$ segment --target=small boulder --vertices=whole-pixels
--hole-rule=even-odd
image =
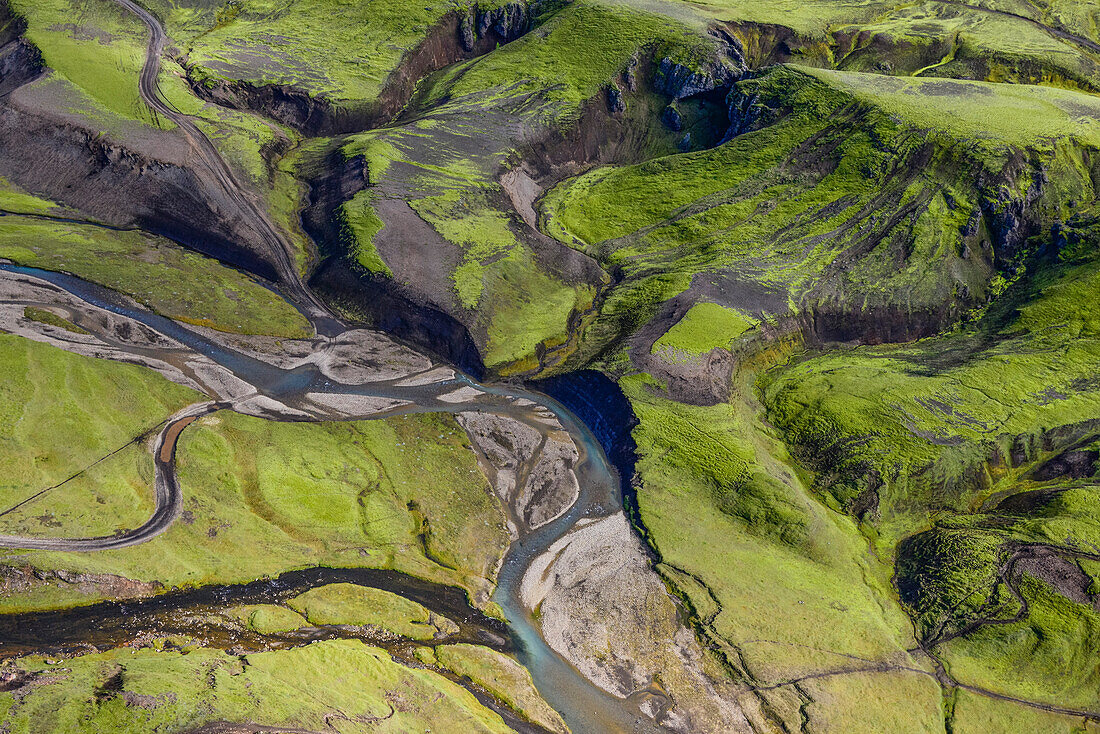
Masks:
[[[609,110],[614,116],[619,116],[625,111],[626,105],[621,92],[616,86],[612,85],[608,90],[607,97],[607,101]]]
[[[682,128],[683,123],[681,115],[674,105],[669,105],[664,108],[661,117],[661,121],[671,130],[678,133]]]

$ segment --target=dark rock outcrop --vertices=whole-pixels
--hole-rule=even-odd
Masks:
[[[713,57],[691,64],[678,61],[666,56],[659,61],[653,80],[653,87],[657,91],[678,100],[717,90],[727,89],[745,73],[746,67],[744,50],[741,44],[735,37],[724,31],[716,29],[712,34],[720,43]]]
[[[667,57],[660,60],[653,84],[655,90],[676,99],[682,99],[728,87],[739,78],[739,74],[725,64],[718,62],[710,63],[700,67],[693,68],[674,61]]]
[[[617,384],[602,373],[594,370],[581,370],[575,372],[543,379],[531,384],[533,388],[549,395],[567,408],[583,422],[593,434],[608,458],[618,472],[624,495],[631,496],[637,458],[636,445],[632,436],[632,430],[638,423],[631,404]]]
[[[18,39],[0,46],[0,97],[5,96],[13,90],[36,79],[44,70],[41,56],[37,48],[20,39]]]
[[[531,8],[524,2],[512,2],[496,8],[483,9],[475,7],[462,19],[460,30],[463,48],[470,53],[475,52],[483,39],[494,39],[503,42],[511,41],[527,32],[530,28],[532,20]]]
[[[1035,481],[1046,481],[1063,478],[1070,478],[1079,479],[1093,476],[1096,472],[1096,466],[1100,458],[1100,451],[1079,449],[1066,452],[1042,464],[1034,473],[1032,477]]]
[[[768,116],[764,114],[765,108],[760,104],[759,95],[752,95],[744,94],[735,87],[729,93],[726,98],[728,113],[729,125],[721,143],[727,142],[735,137],[768,124]]]
[[[194,68],[186,67],[191,89],[201,98],[209,102],[234,109],[258,111],[283,124],[296,129],[317,132],[340,127],[340,117],[349,116],[338,110],[325,98],[311,96],[303,91],[287,85],[259,85],[239,80],[231,81],[198,75]]]
[[[364,157],[360,155],[345,160],[339,152],[335,151],[324,157],[319,170],[311,177],[310,202],[301,215],[304,228],[321,249],[322,256],[339,253],[337,245],[342,238],[341,226],[336,215],[337,208],[369,185],[369,171]]]
[[[682,128],[683,123],[681,115],[678,109],[672,105],[668,105],[663,110],[661,116],[662,123],[671,130],[678,133]]]
[[[612,115],[620,115],[625,111],[626,107],[625,101],[621,92],[615,85],[609,87],[607,95],[608,104],[608,108]]]

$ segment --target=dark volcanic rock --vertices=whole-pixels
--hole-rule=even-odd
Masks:
[[[729,126],[721,142],[726,142],[741,134],[757,129],[768,124],[767,116],[763,114],[764,109],[759,102],[759,95],[750,95],[742,94],[739,89],[733,88],[727,96],[726,100],[728,112]]]
[[[478,38],[485,38],[490,36],[490,29],[502,42],[507,42],[519,37],[529,29],[531,21],[531,16],[527,4],[523,2],[512,2],[497,8],[476,11],[476,26]],[[473,50],[472,43],[466,50]],[[465,42],[466,37],[464,32],[463,38]]]
[[[1035,471],[1033,478],[1037,481],[1047,481],[1059,478],[1074,478],[1078,479],[1092,476],[1096,471],[1096,464],[1100,457],[1100,452],[1093,450],[1072,450],[1064,453],[1046,462]]]
[[[653,82],[654,89],[675,99],[681,99],[721,89],[727,89],[743,75],[746,67],[743,49],[735,37],[721,31],[715,35],[722,44],[722,49],[715,57],[695,65],[690,66],[667,57],[661,59],[654,75]]]
[[[620,115],[625,111],[626,107],[621,91],[616,86],[612,85],[608,90],[608,110],[614,115]]]
[[[427,303],[421,295],[387,278],[359,273],[340,258],[330,258],[310,281],[310,286],[324,298],[349,306],[358,313],[367,317],[370,326],[394,335],[438,355],[478,379],[484,377],[485,369],[478,349],[466,327],[451,315]]]
[[[511,41],[527,32],[531,26],[533,14],[525,2],[513,2],[500,7],[488,9],[473,8],[460,20],[459,35],[463,49],[469,53],[476,53],[480,45],[484,45],[484,41],[489,40],[494,43]]]
[[[682,118],[680,112],[672,105],[668,105],[663,109],[661,116],[661,120],[670,130],[678,132],[682,129]]]
[[[328,100],[321,97],[314,97],[301,90],[285,85],[256,85],[246,81],[229,81],[217,79],[206,79],[199,81],[193,78],[193,70],[188,68],[188,81],[197,95],[206,100],[225,107],[244,110],[259,110],[276,121],[299,130],[322,130],[334,126],[336,114]]]
[[[0,46],[0,97],[4,96],[13,90],[37,78],[45,70],[38,49],[27,43],[20,38]]]
[[[0,97],[38,77],[45,69],[38,49],[24,40],[20,35],[26,30],[26,24],[23,18],[13,15],[6,2],[0,1]]]
[[[532,387],[551,396],[575,414],[592,432],[610,461],[617,468],[625,495],[630,493],[637,459],[635,443],[631,432],[638,422],[630,403],[617,384],[602,373],[594,370],[581,370],[564,375],[547,378],[533,383]]]
[[[627,89],[632,92],[637,90],[636,68],[638,64],[637,58],[632,58],[626,69],[622,74],[622,80]]]
[[[810,343],[855,342],[863,344],[877,344],[907,342],[933,335],[940,331],[956,319],[957,314],[947,303],[941,311],[906,308],[891,304],[868,310],[847,307],[841,304],[829,304],[810,308],[799,315],[804,336]]]
[[[18,689],[31,682],[38,677],[38,673],[27,671],[13,666],[0,669],[0,692],[12,691]]]

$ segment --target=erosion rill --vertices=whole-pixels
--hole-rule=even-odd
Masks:
[[[544,0],[273,0],[0,0],[0,717],[2,732],[754,732],[1079,732],[1100,730],[1100,204],[1100,11],[1091,3],[818,1]]]

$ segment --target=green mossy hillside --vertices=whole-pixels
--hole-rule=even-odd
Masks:
[[[1064,0],[1034,4],[995,0],[979,3],[931,1],[912,3],[871,0],[801,3],[784,0],[710,0],[690,5],[715,21],[722,22],[741,43],[751,66],[762,67],[777,61],[790,61],[804,65],[898,76],[944,77],[1059,86],[1096,91],[1099,66],[1094,54],[1100,35],[1086,3]]]
[[[471,681],[484,689],[532,722],[552,732],[569,732],[558,713],[545,702],[534,687],[529,672],[510,657],[485,647],[467,644],[439,645],[434,648],[434,657],[439,665]]]
[[[580,0],[543,16],[536,30],[471,61],[459,63],[424,80],[397,126],[352,137],[342,148],[345,159],[365,157],[374,206],[361,193],[341,208],[349,263],[415,289],[468,327],[488,367],[507,373],[526,370],[537,350],[556,350],[558,360],[579,348],[565,324],[587,308],[593,297],[534,240],[524,202],[499,174],[514,167],[546,130],[627,163],[658,157],[638,165],[595,170],[550,192],[543,201],[540,228],[595,257],[607,271],[625,280],[611,291],[571,365],[581,364],[654,316],[660,304],[688,288],[701,272],[723,280],[732,269],[739,274],[727,291],[765,289],[771,310],[822,313],[826,327],[850,314],[886,309],[883,340],[932,332],[986,303],[1012,277],[1027,236],[1062,214],[1065,201],[1092,199],[1087,149],[1096,144],[1092,97],[1051,88],[980,84],[932,78],[922,55],[913,78],[854,73],[872,69],[878,44],[848,54],[866,61],[847,65],[836,56],[795,56],[801,62],[851,71],[772,69],[741,83],[740,125],[780,120],[716,149],[669,156],[682,141],[659,122],[663,105],[650,98],[659,62],[681,63],[704,79],[724,65],[736,75],[736,55],[707,33],[708,17],[772,14],[778,7],[712,6],[694,10],[677,3],[636,4],[606,0]],[[921,15],[883,4],[819,8],[853,24],[847,43],[874,20],[911,30],[921,25]],[[409,269],[400,237],[410,213],[400,207],[376,205],[385,198],[401,198],[441,237],[436,243],[419,238],[421,270]],[[999,21],[1060,46],[1028,20],[958,7],[951,11],[970,28],[990,28],[998,54],[1005,51]],[[610,88],[624,99],[628,132],[602,129],[601,109]],[[729,27],[751,64],[757,62],[749,17]],[[1015,228],[1021,202],[1030,200],[1042,185],[1044,197],[1033,220]],[[981,108],[994,109],[992,130],[979,130]],[[753,312],[752,299],[731,297],[727,304]],[[915,45],[900,40],[889,48],[911,56]],[[958,67],[956,76],[974,76],[970,67]],[[702,97],[676,102],[687,110]],[[918,113],[925,109],[944,110],[942,117]],[[901,14],[887,22],[879,13]],[[590,287],[601,278],[588,272]]]
[[[957,680],[1002,694],[1061,708],[1086,712],[1095,711],[1100,701],[1096,693],[1099,675],[1091,652],[1100,641],[1100,614],[1089,600],[1071,600],[1047,581],[1024,573],[1016,582],[1015,590],[1027,604],[1026,612],[1019,621],[1002,607],[997,624],[987,624],[939,647],[940,655]],[[1005,599],[1003,605],[1019,604],[1003,587],[999,590]]]
[[[701,302],[693,306],[667,331],[653,344],[652,351],[669,353],[675,360],[680,353],[690,356],[697,356],[719,348],[729,348],[736,339],[754,326],[755,320],[733,309],[726,308],[713,303]]]
[[[1016,277],[1027,253],[1045,239],[1051,224],[1072,214],[1066,203],[1094,201],[1089,152],[1100,142],[1096,101],[1092,96],[1052,89],[937,80],[903,79],[779,66],[740,84],[745,120],[755,129],[711,150],[660,158],[633,166],[599,168],[559,185],[542,199],[542,219],[549,234],[591,255],[621,278],[605,301],[582,354],[596,353],[652,319],[667,300],[693,287],[689,300],[709,299],[756,314],[794,315],[821,338],[895,340],[932,333],[980,308]],[[986,110],[998,110],[997,121],[980,130]]]
[[[99,0],[8,0],[11,10],[26,22],[25,38],[38,49],[46,66],[83,95],[87,113],[93,121],[98,111],[153,127],[174,128],[172,123],[158,119],[139,97],[137,80],[145,59],[148,32],[141,20],[116,3]]]
[[[1072,716],[1050,712],[1036,707],[1021,706],[1012,702],[986,697],[959,689],[954,698],[951,720],[955,730],[961,732],[982,732],[986,734],[1015,734],[1019,732],[1047,732],[1051,734],[1095,734],[1100,728],[1094,720],[1080,716]]]
[[[938,511],[964,512],[980,506],[983,499],[1010,488],[1045,459],[1095,436],[1099,396],[1093,375],[1100,355],[1094,293],[1100,282],[1095,262],[1053,264],[1041,259],[1031,264],[1035,274],[1025,278],[972,329],[907,345],[838,351],[810,357],[776,373],[767,386],[768,415],[821,471],[818,487],[847,509],[859,506],[886,548],[919,529]]]
[[[254,604],[231,607],[223,611],[223,615],[240,623],[248,629],[263,635],[280,633],[299,629],[310,624],[303,616],[288,608],[272,604]]]
[[[166,240],[140,231],[117,231],[93,225],[25,216],[8,215],[0,228],[0,256],[21,265],[69,273],[128,295],[152,310],[168,317],[230,333],[267,335],[288,338],[309,337],[313,332],[311,325],[301,313],[274,292],[242,273]]]
[[[437,621],[429,610],[419,604],[387,591],[373,588],[343,583],[328,585],[312,589],[290,600],[288,606],[302,615],[313,625],[342,625],[363,626],[370,625],[413,640],[430,641],[438,635],[445,622]]]
[[[536,368],[535,354],[570,342],[569,322],[588,310],[606,277],[593,266],[556,251],[535,228],[534,215],[521,213],[515,204],[525,186],[501,178],[538,140],[572,135],[589,123],[577,121],[587,114],[604,119],[606,88],[629,69],[638,68],[638,91],[630,92],[625,115],[607,135],[620,137],[621,154],[633,158],[675,151],[679,138],[656,122],[667,100],[648,90],[650,66],[666,54],[700,67],[721,56],[719,43],[705,34],[705,25],[692,14],[675,9],[671,16],[611,0],[580,0],[561,7],[541,20],[537,30],[472,60],[453,65],[424,80],[397,125],[348,137],[340,149],[344,161],[364,159],[369,188],[339,207],[345,251],[351,266],[411,286],[468,327],[488,368],[507,374]],[[401,234],[412,230],[410,216],[428,223],[438,238]],[[385,202],[402,198],[412,210]],[[410,249],[420,253],[410,267]]]
[[[47,345],[11,335],[0,336],[0,450],[0,533],[69,537],[104,535],[141,525],[153,511],[153,461],[143,440],[174,412],[204,397],[191,390],[177,385],[144,368],[75,355]]]
[[[169,33],[186,52],[191,75],[197,85],[212,85],[221,82],[245,82],[256,87],[275,85],[291,87],[346,109],[361,108],[377,100],[386,83],[407,54],[419,46],[449,15],[468,14],[475,3],[452,0],[425,2],[394,2],[367,4],[345,0],[239,0],[218,8],[204,2],[162,2],[154,3],[163,6]],[[444,38],[441,44],[458,42],[457,38]],[[487,8],[493,4],[478,3]]]
[[[634,374],[619,381],[640,422],[632,433],[637,446],[637,518],[657,556],[657,569],[673,591],[683,599],[700,634],[736,675],[764,692],[760,700],[770,716],[789,723],[800,721],[797,706],[791,708],[786,682],[845,667],[855,658],[863,665],[909,670],[902,677],[915,677],[909,697],[896,697],[890,692],[900,683],[882,675],[866,682],[861,694],[845,698],[854,707],[869,696],[880,703],[883,717],[901,718],[906,711],[914,730],[933,730],[941,721],[938,688],[918,683],[928,664],[905,652],[914,646],[908,619],[892,597],[889,565],[866,553],[866,542],[849,519],[824,507],[815,499],[785,449],[763,422],[760,406],[745,398],[710,407],[682,405],[662,396],[651,378]]]
[[[498,715],[478,702],[473,694],[432,670],[406,667],[393,660],[388,652],[353,640],[333,640],[286,650],[237,655],[202,647],[188,651],[124,648],[58,661],[34,657],[19,659],[7,669],[33,675],[34,685],[0,693],[0,722],[13,734],[30,734],[43,731],[109,731],[121,734],[194,730],[212,721],[251,722],[274,729],[325,730],[334,725],[348,733],[430,731],[511,732]]]
[[[838,349],[808,354],[772,371],[761,383],[770,421],[781,430],[804,464],[814,469],[813,488],[824,503],[859,520],[860,528],[880,558],[896,557],[896,586],[918,635],[956,681],[1007,696],[1083,712],[1096,709],[1094,666],[1083,652],[1095,644],[1097,575],[1096,466],[1100,402],[1095,374],[1100,355],[1100,330],[1095,295],[1100,284],[1094,224],[1084,215],[1059,231],[1066,233],[1027,261],[1017,280],[975,323],[959,331],[903,345]]]
[[[86,574],[110,574],[171,587],[243,582],[311,566],[390,568],[433,581],[465,588],[475,603],[485,605],[508,537],[501,509],[479,468],[466,436],[450,416],[427,414],[373,421],[308,424],[273,422],[222,411],[188,427],[180,437],[177,453],[178,479],[184,496],[182,517],[160,536],[139,546],[90,554],[3,552],[33,566]],[[94,584],[43,586],[5,595],[2,605],[9,610],[62,606],[97,601],[104,594]],[[120,510],[97,505],[96,513],[107,521]],[[49,508],[47,497],[38,506]]]
[[[11,11],[21,20],[23,41],[35,48],[47,70],[43,76],[20,89],[18,107],[85,128],[90,139],[104,138],[123,148],[140,150],[139,157],[164,146],[168,151],[181,143],[176,124],[156,114],[139,96],[138,78],[145,64],[149,30],[137,16],[111,0],[48,0],[44,2],[11,1]],[[301,268],[306,269],[313,256],[313,246],[301,230],[298,213],[304,196],[304,185],[279,165],[279,158],[296,143],[294,132],[259,116],[203,102],[194,95],[177,60],[162,58],[158,90],[171,107],[192,117],[199,129],[209,138],[246,187],[256,190],[269,214],[290,237]]]

